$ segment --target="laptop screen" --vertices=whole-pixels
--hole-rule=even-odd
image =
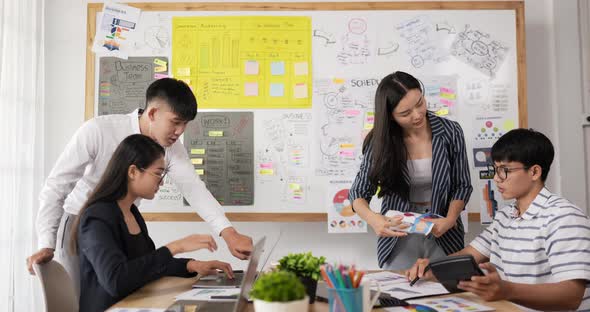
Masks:
[[[255,245],[242,281],[240,294],[237,302],[234,308],[234,312],[240,312],[244,311],[248,303],[248,299],[249,293],[252,287],[257,274],[257,268],[260,257],[263,251],[263,248],[265,243],[266,237],[262,237]]]

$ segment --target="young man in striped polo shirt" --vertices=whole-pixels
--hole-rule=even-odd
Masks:
[[[554,155],[554,149],[549,139],[544,135],[533,130],[515,129],[502,136],[492,147],[492,159],[495,164],[489,168],[495,172],[494,180],[503,199],[515,199],[514,204],[505,207],[497,212],[492,224],[468,246],[454,255],[472,255],[487,275],[481,277],[475,276],[469,281],[460,282],[459,288],[475,293],[487,301],[508,300],[526,307],[541,310],[590,310],[590,289],[587,285],[590,278],[590,221],[583,211],[567,200],[548,191],[544,186]],[[418,276],[432,279],[430,274],[424,274],[424,269],[428,263],[428,259],[419,259],[407,273],[410,280]]]

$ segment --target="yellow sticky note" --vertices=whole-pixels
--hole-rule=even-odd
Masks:
[[[334,78],[333,81],[333,83],[338,84],[342,84],[344,83],[344,79],[340,78]]]
[[[154,64],[166,67],[167,66],[167,62],[158,58],[155,58],[154,60]]]
[[[192,158],[191,160],[192,164],[198,165],[202,165],[203,163],[203,159],[201,158]]]
[[[204,169],[196,169],[195,172],[199,175],[204,175]]]
[[[274,174],[274,170],[272,169],[262,169],[259,171],[261,175],[272,175]]]
[[[208,136],[211,137],[222,137],[223,135],[223,131],[216,130],[212,130],[208,132]]]
[[[444,108],[439,110],[434,113],[438,116],[445,116],[449,114],[449,110],[446,108]]]
[[[167,66],[156,66],[154,69],[154,71],[158,73],[159,72],[166,72],[167,70]]]
[[[191,149],[191,154],[194,154],[201,155],[205,154],[205,149]]]
[[[300,190],[301,188],[300,184],[294,183],[290,183],[289,186],[290,189],[293,190]]]
[[[178,77],[179,76],[190,76],[191,71],[190,68],[191,67],[185,67],[183,68],[178,68],[176,73]]]
[[[451,99],[452,100],[456,98],[456,95],[453,93],[442,93],[441,92],[440,97],[447,99]]]
[[[515,124],[513,120],[506,120],[503,124],[503,130],[507,132],[515,128]]]
[[[342,143],[344,144],[340,144],[340,148],[354,148],[354,144],[346,143]]]
[[[365,123],[364,125],[364,129],[366,130],[370,130],[373,129],[374,125],[373,123]]]
[[[296,76],[307,75],[308,75],[308,63],[306,62],[297,62],[299,63],[294,63],[294,72]]]

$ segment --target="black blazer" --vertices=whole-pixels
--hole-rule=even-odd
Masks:
[[[82,215],[78,229],[78,253],[80,260],[80,312],[103,311],[144,285],[163,276],[170,276],[191,277],[197,275],[187,272],[186,265],[190,259],[178,259],[173,257],[167,247],[161,247],[156,250],[153,242],[149,236],[145,222],[137,208],[133,205],[131,210],[141,229],[140,235],[144,235],[150,247],[146,254],[132,259],[128,257],[130,249],[127,242],[130,235],[122,213],[116,202],[99,202],[88,207]]]

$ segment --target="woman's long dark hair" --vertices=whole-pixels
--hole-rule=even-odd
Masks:
[[[133,134],[124,139],[118,146],[112,156],[98,184],[85,203],[79,212],[72,226],[71,245],[73,252],[77,252],[77,243],[78,229],[81,218],[88,207],[98,202],[111,202],[116,201],[126,196],[128,191],[128,170],[131,165],[135,165],[138,169],[143,169],[147,168],[157,160],[165,155],[165,151],[163,147],[149,137],[141,134]]]
[[[392,113],[404,96],[412,89],[418,89],[422,94],[423,90],[421,82],[408,73],[398,71],[383,78],[376,91],[375,102],[375,118],[374,127],[367,136],[363,144],[364,151],[370,143],[372,150],[371,166],[368,177],[370,182],[375,185],[380,185],[379,196],[396,194],[406,201],[409,197],[410,186],[404,177],[408,159],[407,150],[403,138],[403,132],[401,126],[392,118]]]

